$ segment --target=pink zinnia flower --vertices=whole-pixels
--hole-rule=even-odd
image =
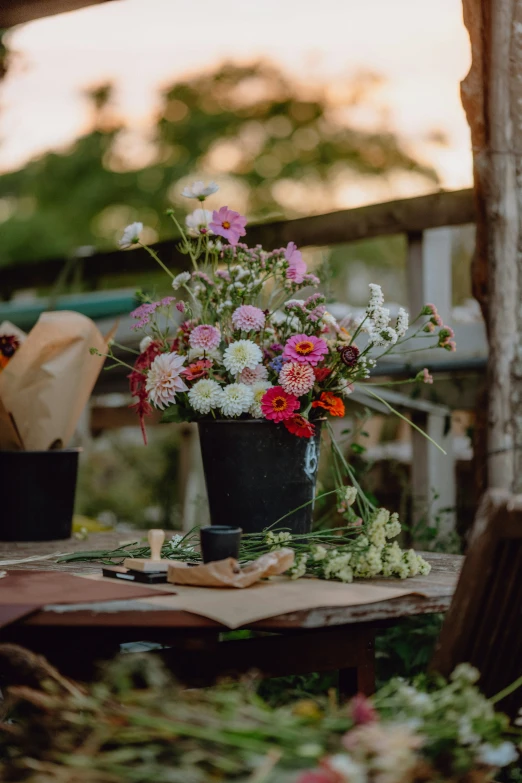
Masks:
[[[208,351],[215,349],[219,346],[221,339],[221,335],[219,329],[211,325],[203,324],[194,328],[190,334],[189,341],[190,346],[194,348],[199,348]]]
[[[275,422],[280,422],[291,417],[300,405],[299,400],[293,395],[288,393],[280,386],[277,386],[269,388],[262,398],[261,403],[261,409],[263,414],[266,418]]]
[[[228,240],[231,245],[237,245],[240,237],[246,235],[245,226],[247,221],[245,217],[232,210],[229,210],[227,206],[223,206],[218,211],[214,211],[212,217],[212,222],[210,222],[209,227],[214,233],[223,237]]]
[[[302,283],[305,277],[307,266],[305,262],[303,261],[301,252],[297,248],[296,244],[293,242],[289,242],[285,251],[285,258],[289,265],[288,269],[286,273],[286,277],[296,283]]]
[[[264,381],[268,376],[268,371],[266,367],[259,363],[254,369],[246,368],[242,370],[239,374],[239,382],[249,386],[260,381]]]
[[[314,385],[316,379],[313,367],[309,363],[287,362],[283,366],[279,374],[279,382],[285,391],[298,397],[303,395],[310,391]]]
[[[236,309],[232,315],[232,321],[236,329],[240,329],[246,331],[259,331],[265,326],[265,314],[260,308],[250,305],[242,305]]]
[[[303,334],[298,334],[290,338],[284,347],[283,358],[288,360],[300,362],[307,362],[314,366],[320,363],[325,355],[329,352],[327,344],[323,339]]]

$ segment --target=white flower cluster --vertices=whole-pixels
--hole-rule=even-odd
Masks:
[[[389,540],[400,534],[401,526],[397,514],[381,508],[376,511],[373,517],[360,534],[349,543],[337,548],[328,548],[318,544],[312,545],[309,549],[311,572],[325,579],[334,579],[344,582],[352,582],[354,578],[370,578],[379,576],[407,578],[411,576],[428,574],[431,566],[413,550],[403,551],[396,541],[390,544]],[[348,505],[355,500],[357,492],[354,487],[347,487],[342,504]]]
[[[292,540],[292,536],[290,532],[284,531],[278,533],[270,530],[266,533],[265,540],[265,544],[269,546],[271,550],[282,548]]]
[[[364,325],[364,329],[368,334],[370,344],[376,347],[389,347],[393,345],[406,334],[409,326],[409,315],[403,307],[399,309],[398,315],[395,328],[390,325],[390,313],[389,309],[384,307],[384,298],[381,287],[376,284],[370,284],[370,299],[366,311],[366,317]]]
[[[292,567],[288,571],[289,576],[290,574],[291,579],[295,580],[300,578],[305,575],[306,571],[307,563],[309,555],[306,553],[300,553],[296,555],[294,563]]]
[[[507,766],[517,760],[519,754],[514,744],[504,739],[503,723],[496,714],[493,704],[480,691],[475,684],[479,677],[479,672],[469,664],[463,663],[456,667],[449,682],[427,692],[423,688],[424,680],[419,678],[420,686],[414,682],[410,684],[399,678],[390,681],[380,692],[382,727],[387,730],[392,724],[402,724],[423,738],[423,746],[430,754],[430,744],[438,744],[443,735],[445,746],[458,754],[459,764],[466,764],[471,768],[481,765],[496,768]],[[360,737],[354,737],[345,743],[351,750],[355,742],[360,746]]]

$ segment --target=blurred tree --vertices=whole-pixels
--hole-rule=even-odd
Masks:
[[[341,105],[330,98],[326,88],[304,88],[271,64],[262,62],[248,66],[226,64],[218,69],[177,83],[165,91],[154,135],[148,147],[149,161],[138,169],[128,148],[129,130],[113,118],[111,85],[101,85],[88,94],[93,116],[91,132],[76,140],[67,151],[46,153],[20,170],[0,175],[0,264],[70,254],[80,246],[111,247],[123,225],[139,218],[150,228],[149,241],[172,235],[172,225],[163,215],[172,195],[172,184],[192,173],[225,178],[238,188],[250,218],[318,213],[333,207],[327,197],[346,173],[375,178],[393,170],[413,172],[437,183],[436,172],[411,158],[393,133],[362,131],[349,126],[350,110],[368,101],[377,77],[363,73],[348,84]]]

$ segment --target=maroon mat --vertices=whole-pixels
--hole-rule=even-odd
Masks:
[[[113,584],[107,580],[93,580],[54,571],[21,570],[17,571],[8,571],[7,576],[0,579],[0,628],[49,604],[99,603],[104,601],[125,600],[147,597],[153,595],[172,594],[172,590],[153,589],[148,586],[117,582]]]

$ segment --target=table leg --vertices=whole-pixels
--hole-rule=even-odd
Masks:
[[[338,690],[340,702],[346,700],[359,693],[369,696],[375,692],[375,632],[373,628],[358,628],[357,637],[355,641],[357,653],[357,665],[339,669]]]

